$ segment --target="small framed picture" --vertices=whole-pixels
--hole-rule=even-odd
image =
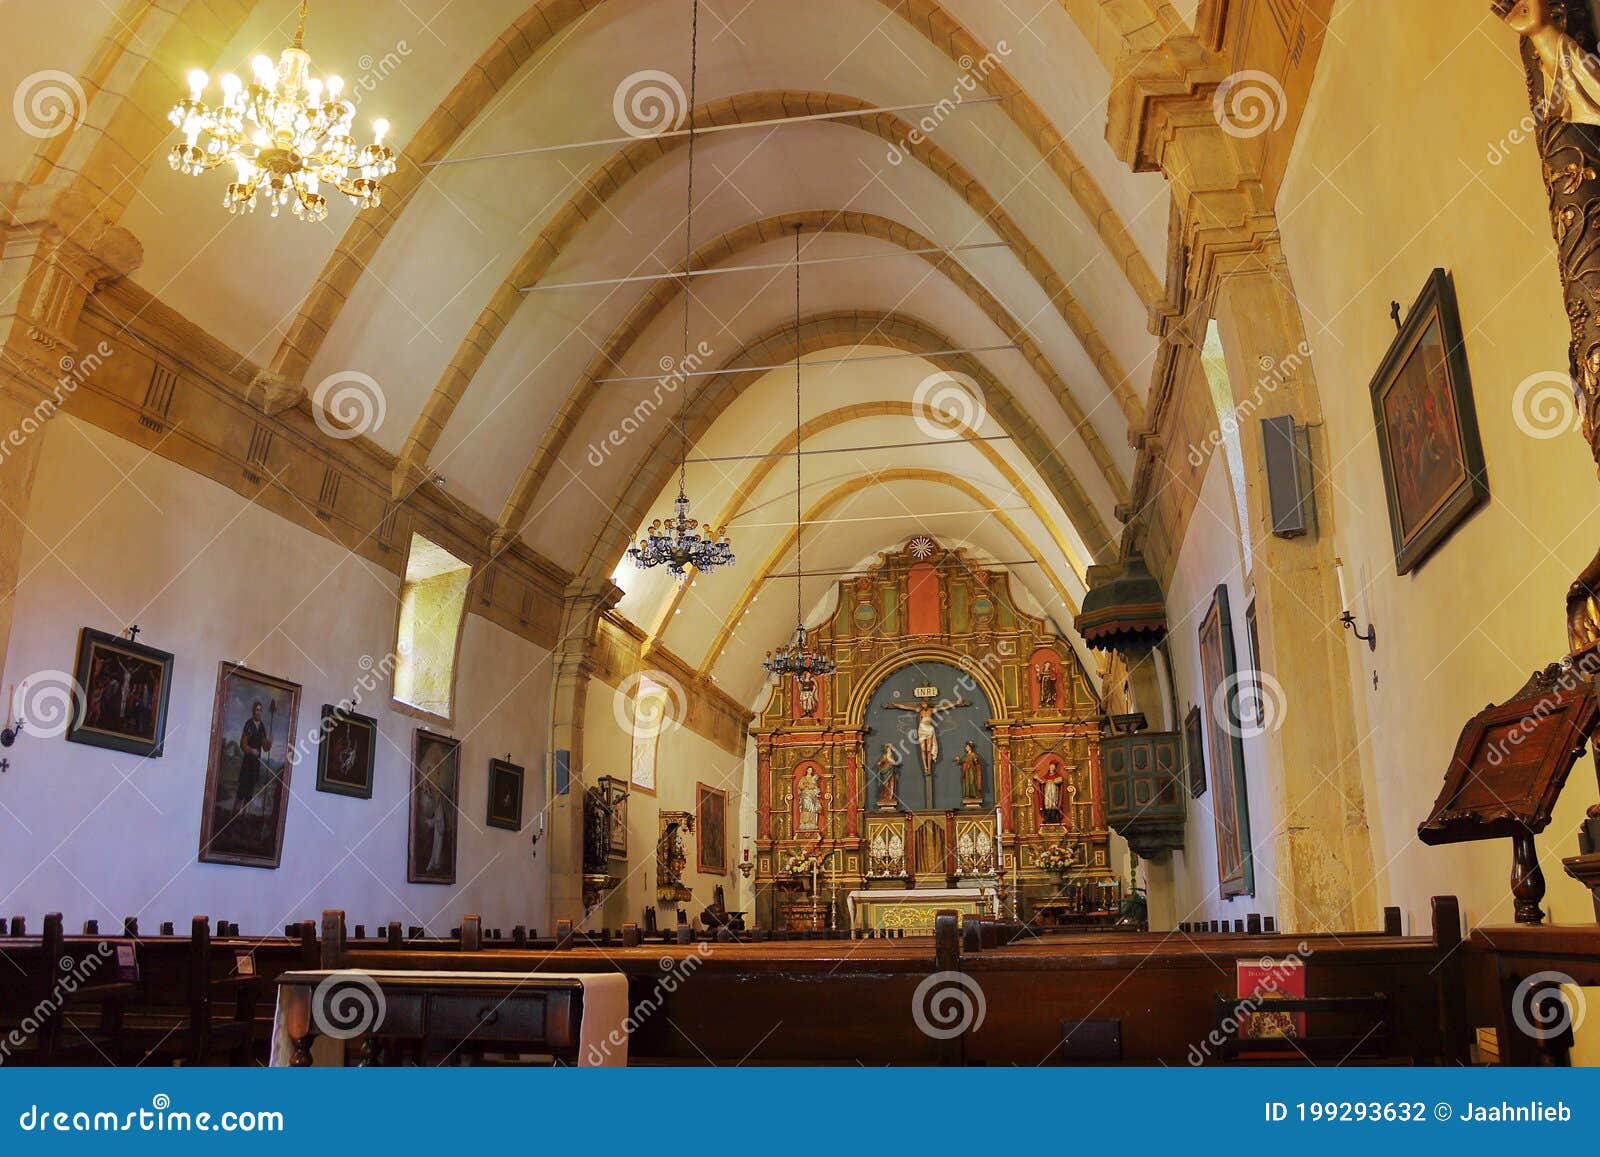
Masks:
[[[1403,575],[1419,567],[1470,514],[1488,500],[1489,490],[1462,333],[1452,282],[1444,269],[1433,270],[1369,386],[1378,435],[1378,448],[1386,490],[1397,573]]]
[[[726,792],[703,784],[697,784],[697,870],[704,873],[723,874],[727,872],[726,827]]]
[[[1198,705],[1192,707],[1185,719],[1184,728],[1185,752],[1188,786],[1192,798],[1197,798],[1206,793],[1207,783],[1204,750],[1204,736],[1201,711]]]
[[[458,823],[460,740],[418,728],[414,733],[408,838],[408,883],[455,884]]]
[[[65,735],[66,740],[147,757],[161,757],[163,750],[174,655],[111,634],[85,627],[81,631],[74,678],[83,696]]]
[[[377,725],[374,718],[326,704],[322,706],[316,789],[323,792],[367,799],[372,797]]]
[[[226,661],[220,663],[202,817],[199,859],[203,862],[270,868],[279,867],[288,804],[300,686]]]
[[[510,830],[520,830],[522,825],[524,768],[505,760],[491,758],[489,770],[488,804],[486,822],[488,826]]]

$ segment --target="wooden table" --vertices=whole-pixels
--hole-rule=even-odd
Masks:
[[[628,1039],[621,1027],[627,1014],[627,983],[621,975],[470,971],[404,971],[344,969],[283,972],[278,978],[278,1009],[273,1032],[272,1065],[312,1066],[314,1045],[320,1034],[334,1038],[341,1047],[346,1040],[361,1038],[360,1064],[371,1065],[400,1059],[458,1061],[481,1059],[486,1052],[547,1055],[558,1063],[626,1065]],[[342,1047],[323,1051],[327,1063],[343,1063]]]
[[[1495,1014],[1501,1064],[1511,1065],[1567,1064],[1572,1040],[1570,1020],[1555,1003],[1557,989],[1566,982],[1585,987],[1600,985],[1600,925],[1514,925],[1478,928],[1472,932],[1467,945],[1484,962],[1498,996]]]

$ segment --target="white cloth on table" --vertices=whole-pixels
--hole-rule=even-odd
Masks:
[[[496,981],[579,980],[583,985],[583,1005],[579,1025],[579,1066],[626,1066],[628,1051],[627,1021],[629,1016],[627,976],[615,973],[435,971],[341,969],[300,972],[296,974],[323,978],[343,973],[371,977],[381,989],[384,979],[403,980],[438,978]],[[269,1065],[288,1066],[293,1054],[293,1045],[285,1026],[286,1011],[280,986],[272,1030]],[[314,1041],[312,1053],[314,1065],[343,1065],[346,1041],[319,1033]]]

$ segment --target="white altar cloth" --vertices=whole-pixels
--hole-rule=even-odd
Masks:
[[[383,979],[452,978],[494,980],[577,979],[583,984],[583,1009],[579,1024],[579,1067],[626,1067],[628,1052],[627,1022],[629,1013],[626,975],[616,973],[429,971],[341,969],[304,971],[300,975],[325,977],[345,973],[370,977],[381,990]],[[285,1026],[286,1009],[279,989],[268,1058],[270,1066],[289,1066],[294,1047]],[[345,1041],[319,1033],[312,1045],[313,1063],[318,1066],[343,1066],[345,1059]]]

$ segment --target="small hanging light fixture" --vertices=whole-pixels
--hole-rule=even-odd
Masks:
[[[795,472],[796,484],[795,505],[796,511],[795,534],[795,580],[796,626],[789,644],[780,650],[768,653],[763,662],[764,669],[775,678],[787,674],[821,676],[832,675],[838,667],[833,658],[809,647],[807,630],[804,624],[802,598],[803,569],[802,562],[802,506],[801,502],[802,466],[801,440],[802,430],[801,388],[800,301],[800,225],[795,225],[795,323],[794,330],[795,352]]]
[[[695,113],[699,0],[693,0],[691,24],[691,64],[688,103],[687,170],[687,205],[685,221],[685,250],[683,283],[684,309],[681,353],[678,365],[682,394],[678,420],[680,436],[679,486],[672,516],[652,521],[645,535],[626,552],[640,570],[664,565],[682,584],[690,567],[703,574],[736,562],[726,528],[703,527],[690,514],[690,503],[686,493],[688,377],[683,372],[689,356],[690,307],[692,298],[689,281],[692,252],[692,218],[694,206],[694,183]]]

